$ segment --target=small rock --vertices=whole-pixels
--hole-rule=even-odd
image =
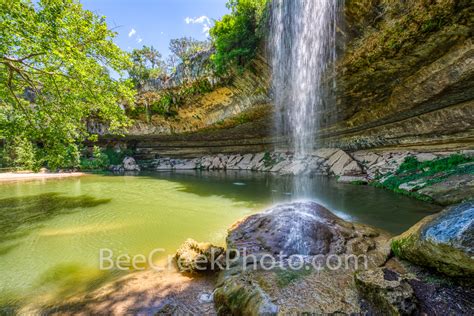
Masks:
[[[175,255],[176,263],[179,271],[185,273],[201,273],[213,271],[217,271],[221,268],[218,263],[222,264],[223,260],[222,256],[224,253],[224,248],[215,246],[209,243],[199,243],[192,239],[187,239],[184,244],[180,246]]]
[[[425,185],[426,179],[419,179],[417,180],[408,182],[400,184],[398,188],[410,192],[415,191]]]

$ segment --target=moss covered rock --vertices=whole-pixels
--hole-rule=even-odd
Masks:
[[[187,239],[183,245],[178,249],[175,255],[176,264],[180,272],[185,273],[202,273],[220,270],[221,264],[224,260],[223,258],[224,254],[224,249],[213,245],[209,243],[200,243],[192,239]]]
[[[391,246],[394,253],[398,256],[416,264],[434,268],[440,272],[455,277],[474,277],[474,201],[464,203],[450,207],[439,213],[425,218],[416,224],[405,233],[392,239]]]

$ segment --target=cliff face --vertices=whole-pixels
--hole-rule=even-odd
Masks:
[[[337,66],[336,104],[321,114],[323,127],[316,136],[320,146],[341,148],[347,150],[396,148],[432,150],[465,149],[474,147],[474,63],[473,24],[474,6],[471,1],[463,0],[346,0],[343,12],[345,22],[340,25],[338,42],[341,49]],[[147,157],[155,155],[181,155],[194,156],[210,152],[254,152],[271,149],[273,145],[272,132],[272,109],[269,93],[269,72],[268,64],[261,55],[246,72],[234,74],[230,80],[212,92],[197,96],[180,109],[177,117],[173,119],[156,119],[151,123],[137,123],[127,138]]]
[[[471,1],[428,1],[352,0],[346,2],[345,13],[346,19],[345,31],[341,32],[347,44],[346,49],[337,66],[337,104],[332,115],[337,117],[336,123],[322,131],[320,135],[324,144],[351,149],[391,146],[398,147],[417,147],[421,145],[439,147],[461,147],[472,146],[474,115],[474,46],[472,40],[472,22],[473,6]]]

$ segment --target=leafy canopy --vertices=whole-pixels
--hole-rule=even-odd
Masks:
[[[144,46],[140,49],[134,49],[131,54],[132,64],[129,70],[128,70],[130,77],[136,86],[143,85],[147,80],[159,78],[161,76],[166,75],[166,65],[162,57],[161,53],[152,46]]]
[[[181,62],[185,63],[190,60],[193,55],[199,52],[207,49],[210,47],[210,43],[207,41],[200,41],[190,37],[183,37],[181,38],[173,39],[170,41],[169,48],[172,54],[178,57]]]
[[[242,67],[244,66],[255,57],[258,46],[263,36],[263,30],[265,23],[265,14],[268,0],[228,0],[227,7],[231,10],[231,14],[226,15],[211,28],[210,33],[216,52],[213,58],[218,71],[224,71],[228,66],[235,65]]]
[[[34,3],[28,0],[0,0],[0,137],[8,148],[23,145],[31,154],[22,153],[23,157],[33,160],[28,167],[46,165],[52,168],[78,165],[78,143],[94,136],[87,130],[87,123],[92,120],[106,125],[109,133],[119,133],[128,123],[120,104],[133,101],[133,92],[130,82],[122,80],[114,80],[108,71],[113,70],[120,75],[131,66],[129,56],[111,41],[116,33],[107,28],[104,17],[100,17],[82,8],[81,4],[75,0],[41,0]],[[16,160],[15,153],[12,153],[10,159]]]

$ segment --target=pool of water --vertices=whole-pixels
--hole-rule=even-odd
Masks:
[[[172,253],[188,238],[223,245],[228,227],[238,219],[292,198],[288,189],[292,181],[267,174],[246,172],[188,172],[143,173],[137,176],[89,175],[80,178],[27,182],[0,185],[0,302],[0,306],[6,306],[39,302],[51,302],[80,292],[89,291],[126,272],[117,270],[103,271],[99,269],[99,253],[101,248],[113,252],[114,258],[120,254],[136,255],[149,253],[158,248],[164,249],[152,258],[159,260]],[[373,187],[341,184],[326,178],[313,178],[313,199],[325,206],[344,219],[373,225],[395,234],[401,232],[425,216],[439,210],[438,207]]]

